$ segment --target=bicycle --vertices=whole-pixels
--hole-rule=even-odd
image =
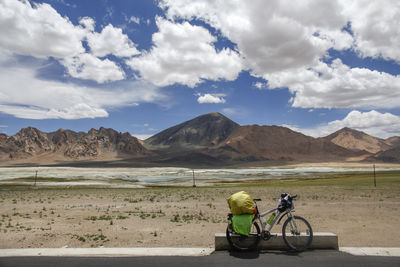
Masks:
[[[261,238],[264,240],[268,240],[272,237],[276,237],[278,235],[272,235],[271,230],[275,224],[279,224],[284,217],[287,216],[287,218],[284,222],[282,228],[282,236],[285,243],[290,249],[299,252],[303,251],[309,248],[311,245],[313,237],[313,232],[311,226],[307,220],[302,217],[293,215],[294,209],[293,200],[298,196],[296,195],[290,196],[289,194],[283,193],[279,199],[277,207],[260,214],[257,205],[257,201],[261,201],[261,199],[253,199],[255,204],[255,215],[252,224],[251,230],[248,236],[235,233],[232,224],[232,214],[228,213],[228,226],[226,232],[226,236],[229,243],[234,249],[243,250],[251,250],[256,248]],[[270,213],[271,215],[267,221],[264,217]],[[262,228],[261,232],[257,222],[258,220]]]

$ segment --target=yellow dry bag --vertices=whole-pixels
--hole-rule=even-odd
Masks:
[[[252,197],[246,192],[244,191],[240,191],[230,196],[227,200],[229,206],[232,214],[236,215],[241,214],[253,214],[255,209],[254,201]]]

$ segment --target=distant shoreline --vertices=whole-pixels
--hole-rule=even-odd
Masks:
[[[342,161],[329,161],[311,162],[289,161],[264,161],[242,162],[234,162],[231,164],[194,164],[177,162],[179,163],[162,163],[141,161],[141,159],[127,160],[105,161],[82,161],[60,162],[49,163],[15,161],[6,161],[0,162],[0,168],[27,167],[66,167],[99,168],[146,168],[161,167],[159,168],[167,167],[197,169],[209,169],[207,168],[218,169],[229,168],[229,169],[252,168],[257,167],[280,168],[314,167],[336,167],[334,168],[347,167],[349,168],[354,167],[372,167],[373,165],[377,166],[392,167],[400,167],[400,163],[374,162]]]
[[[165,187],[174,186],[190,187],[194,184],[197,186],[211,186],[231,184],[249,184],[260,183],[265,184],[277,181],[292,181],[312,179],[327,179],[341,177],[357,176],[362,175],[368,177],[373,177],[373,167],[369,165],[363,166],[347,165],[349,166],[338,166],[325,164],[323,165],[299,165],[272,167],[228,168],[221,168],[195,169],[177,167],[129,168],[130,167],[116,168],[66,167],[45,167],[47,166],[26,167],[0,168],[0,186],[4,188],[8,186],[36,186],[45,188],[54,187],[117,188],[140,188],[158,186]],[[375,169],[378,174],[387,173],[400,173],[400,166],[385,166],[377,165]]]

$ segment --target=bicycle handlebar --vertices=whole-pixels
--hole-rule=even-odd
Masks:
[[[260,198],[253,198],[254,201],[262,201],[262,199]],[[296,194],[290,197],[293,198],[291,199],[295,199],[298,195]]]

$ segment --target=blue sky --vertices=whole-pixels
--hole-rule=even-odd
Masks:
[[[219,112],[240,124],[282,125],[315,137],[324,136],[344,127],[350,127],[380,137],[400,136],[400,23],[400,1],[332,1],[312,0],[295,2],[287,0],[266,1],[178,0],[121,0],[117,1],[63,0],[30,1],[0,0],[0,132],[12,135],[24,127],[33,126],[47,133],[61,128],[87,132],[90,128],[109,127],[122,132],[126,131],[142,139],[182,122],[208,112]]]

